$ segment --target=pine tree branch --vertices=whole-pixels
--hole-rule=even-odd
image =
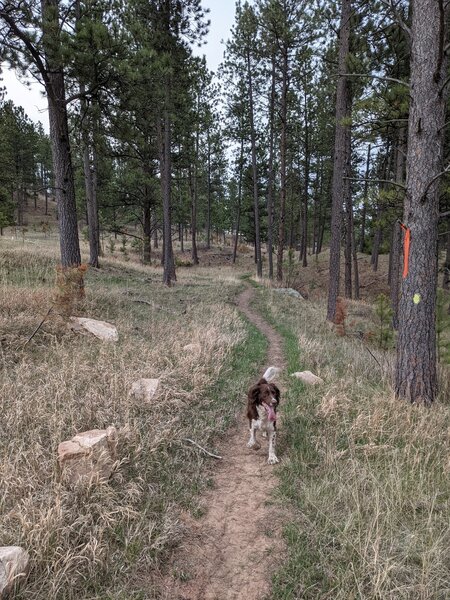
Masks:
[[[337,76],[349,77],[353,77],[368,78],[377,79],[383,81],[387,81],[397,83],[405,86],[409,88],[410,87],[409,83],[398,79],[386,76],[379,76],[371,74],[355,73],[341,73]]]
[[[132,237],[141,241],[143,241],[143,238],[140,236],[135,235],[130,233],[119,230],[113,229],[106,229],[105,231],[108,233],[112,233],[119,234],[125,236]]]
[[[435,182],[444,175],[448,173],[450,170],[450,163],[446,168],[431,179],[424,191],[421,198],[421,202],[424,203],[426,200],[426,196],[428,192],[428,191]]]
[[[398,187],[403,190],[406,190],[406,186],[400,183],[391,180],[379,179],[355,178],[357,177],[344,177],[344,179],[354,181],[360,182],[377,183],[383,183],[392,185]]]
[[[369,120],[357,123],[352,123],[352,128],[357,127],[362,127],[366,125],[370,125],[374,127],[380,128],[389,123],[407,123],[409,119],[377,119],[373,120]]]
[[[411,30],[399,13],[396,6],[394,5],[393,0],[380,0],[380,2],[390,9],[397,23],[401,28],[407,34],[408,38],[411,38]]]
[[[53,89],[45,65],[37,48],[27,34],[18,27],[15,21],[9,13],[5,9],[0,9],[0,18],[3,19],[15,36],[23,43],[30,54],[43,79],[47,93],[54,98]],[[8,43],[4,44],[8,46]],[[22,51],[21,49],[16,51]]]

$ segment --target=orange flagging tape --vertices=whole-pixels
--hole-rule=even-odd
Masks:
[[[409,266],[410,243],[411,241],[411,232],[410,228],[406,226],[402,223],[399,224],[405,232],[404,241],[404,255],[403,278],[406,278],[408,274]]]

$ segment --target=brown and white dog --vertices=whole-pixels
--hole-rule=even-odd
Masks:
[[[261,430],[268,435],[269,441],[269,447],[268,464],[277,464],[279,461],[275,453],[276,439],[276,429],[277,409],[280,399],[280,389],[269,380],[273,378],[274,368],[270,367],[256,385],[250,388],[248,392],[247,415],[249,420],[250,436],[247,446],[256,450],[261,447],[256,438],[256,431]]]

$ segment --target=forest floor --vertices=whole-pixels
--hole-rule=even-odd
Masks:
[[[155,253],[153,266],[141,265],[134,248],[118,239],[102,259],[102,268],[87,270],[85,299],[73,313],[113,322],[119,329],[119,343],[109,345],[68,331],[64,316],[53,312],[35,336],[25,344],[53,301],[58,244],[54,229],[42,231],[38,213],[26,232],[7,230],[0,243],[0,545],[23,545],[33,561],[28,580],[15,594],[15,600],[197,600],[204,599],[301,600],[396,599],[442,600],[450,595],[450,461],[450,376],[442,365],[440,399],[432,409],[402,405],[393,396],[390,381],[393,359],[392,346],[381,350],[377,344],[378,320],[367,285],[364,301],[349,301],[345,336],[339,336],[325,324],[325,292],[321,282],[326,256],[304,269],[291,267],[286,285],[300,289],[308,299],[303,301],[277,293],[268,282],[242,279],[254,270],[251,249],[241,246],[237,266],[230,265],[231,247],[216,243],[210,251],[200,250],[200,266],[189,266],[189,254],[177,248],[177,284],[170,290],[161,284],[162,269]],[[124,433],[116,469],[107,484],[86,489],[62,485],[54,471],[57,445],[78,432],[113,424]],[[246,392],[269,364],[283,365],[277,466],[266,465],[267,442],[256,452],[247,449]],[[141,377],[159,377],[161,385],[151,405],[137,404],[129,394],[132,382]],[[289,374],[308,369],[320,376],[325,383],[308,388]],[[215,460],[185,440],[189,438],[223,459]],[[363,275],[369,285],[373,275],[369,268]],[[183,350],[187,344],[195,344],[198,350]]]

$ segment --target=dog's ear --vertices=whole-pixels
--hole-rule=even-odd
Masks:
[[[257,402],[259,395],[260,391],[260,387],[259,383],[249,389],[248,394],[248,399],[253,405]]]
[[[273,395],[274,395],[278,405],[279,402],[280,400],[280,391],[278,387],[275,384],[271,383],[270,386],[271,391]]]

